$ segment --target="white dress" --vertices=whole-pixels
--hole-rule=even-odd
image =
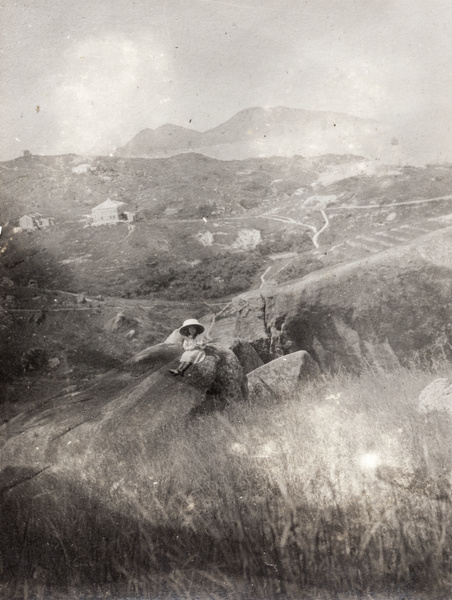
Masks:
[[[205,358],[206,355],[203,349],[206,344],[205,340],[201,339],[196,339],[188,338],[183,341],[183,345],[184,351],[180,359],[180,362],[188,362],[194,364],[202,362]]]

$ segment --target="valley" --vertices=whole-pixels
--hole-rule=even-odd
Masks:
[[[162,159],[63,156],[57,157],[24,157],[0,165],[2,232],[0,240],[0,292],[3,336],[0,345],[4,378],[10,382],[21,381],[21,361],[30,344],[58,362],[51,372],[38,368],[27,375],[36,385],[41,375],[68,385],[103,373],[116,361],[124,360],[141,347],[164,340],[187,313],[199,318],[222,310],[237,293],[284,284],[325,268],[348,263],[415,241],[418,237],[450,225],[451,211],[452,167],[436,164],[423,168],[376,165],[359,157],[346,156],[254,158],[242,161],[221,161],[192,153]],[[108,198],[123,202],[136,215],[133,222],[92,227],[90,210]],[[19,219],[30,210],[55,219],[54,226],[20,231]],[[27,386],[4,387],[3,394],[15,403],[14,413],[26,396],[35,397]],[[108,323],[120,314],[127,324],[108,332]],[[77,352],[83,356],[95,352],[91,360],[76,359]]]
[[[424,168],[376,165],[356,156],[285,157],[224,161],[188,153],[163,159],[111,157],[25,157],[0,165],[2,230],[0,238],[0,435],[2,551],[6,598],[86,587],[86,597],[140,597],[170,590],[210,591],[214,597],[242,597],[249,585],[258,599],[316,587],[352,592],[364,574],[369,589],[419,590],[418,574],[431,590],[448,588],[450,568],[450,499],[448,431],[451,415],[420,407],[429,387],[449,390],[452,331],[450,317],[451,277],[452,165],[431,165]],[[209,333],[205,360],[181,378],[171,374],[182,353],[177,328],[188,317],[199,319]],[[134,216],[96,225],[92,214],[109,199],[106,209]],[[434,569],[425,568],[424,527],[433,541]]]
[[[452,600],[452,176],[451,97],[452,2],[415,1],[140,0],[136,1],[33,0],[2,3],[0,178],[0,600]]]

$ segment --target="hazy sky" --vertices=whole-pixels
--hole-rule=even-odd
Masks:
[[[452,0],[154,0],[4,0],[0,1],[1,45],[0,68],[1,96],[0,160],[15,158],[25,149],[37,154],[58,154],[72,152],[83,154],[107,153],[129,140],[143,128],[154,128],[169,122],[203,131],[226,120],[242,109],[252,106],[275,106],[336,111],[380,120],[391,125],[406,149],[418,160],[452,160]]]

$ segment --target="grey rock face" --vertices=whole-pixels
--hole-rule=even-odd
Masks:
[[[130,331],[132,328],[136,330],[137,326],[137,322],[136,319],[127,317],[123,312],[119,312],[116,316],[108,321],[104,326],[105,330],[111,333],[115,333],[123,331]]]
[[[264,364],[262,360],[259,356],[256,351],[250,343],[243,340],[234,340],[231,346],[231,349],[237,357],[243,369],[246,374],[259,368]]]
[[[414,361],[427,361],[437,358],[452,358],[452,227],[424,236],[415,244],[406,245],[376,254],[367,259],[312,273],[300,280],[279,287],[273,286],[241,295],[233,300],[236,315],[235,336],[248,341],[254,348],[264,362],[301,350],[307,351],[325,371],[343,369],[358,371],[366,364],[381,370]]]
[[[418,413],[423,418],[425,430],[435,431],[435,435],[429,435],[429,444],[424,446],[422,459],[428,472],[449,486],[448,493],[450,498],[452,486],[452,445],[443,441],[450,440],[452,428],[452,380],[448,378],[438,378],[430,383],[420,394],[417,409]]]
[[[191,366],[183,378],[171,375],[167,368],[177,366],[182,350],[178,345],[162,344],[146,349],[92,385],[82,390],[63,393],[19,415],[0,428],[0,469],[9,466],[55,469],[62,467],[78,473],[83,462],[85,473],[103,472],[102,463],[108,463],[108,468],[114,471],[128,468],[136,454],[157,446],[163,430],[182,423],[196,414],[222,408],[231,402],[244,400],[248,393],[246,377],[236,355],[230,350],[210,346],[206,351],[207,356],[204,362]]]
[[[306,382],[311,381],[318,377],[321,373],[318,365],[306,351],[299,351],[278,358],[254,370],[247,375],[249,388],[251,397],[256,399],[268,392],[272,392],[277,395],[291,393],[299,391]]]
[[[452,381],[448,378],[438,378],[431,383],[423,390],[419,396],[419,402],[418,409],[420,413],[428,414],[428,413],[440,411],[440,412],[445,411],[452,417]]]

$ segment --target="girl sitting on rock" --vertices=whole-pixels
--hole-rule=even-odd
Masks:
[[[184,372],[193,364],[201,363],[204,360],[206,355],[204,349],[206,342],[204,339],[197,339],[197,337],[205,331],[205,327],[195,319],[189,319],[184,321],[183,326],[179,329],[179,333],[184,337],[183,344],[184,351],[180,359],[180,363],[177,369],[170,369],[169,371],[174,375],[184,376]]]

